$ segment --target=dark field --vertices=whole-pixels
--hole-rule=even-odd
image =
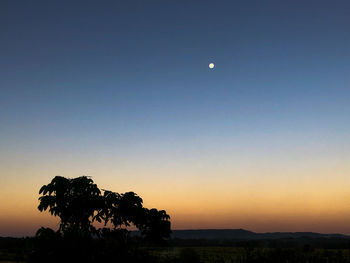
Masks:
[[[250,247],[226,247],[222,246],[182,247],[178,246],[158,247],[142,247],[139,251],[145,252],[149,255],[146,262],[165,263],[179,263],[183,262],[194,263],[227,263],[280,262],[311,263],[315,262],[322,263],[335,263],[350,262],[350,249],[334,249],[314,248],[307,245],[299,248],[272,248]],[[0,262],[27,262],[31,251],[30,244],[28,247],[28,242],[18,242],[19,247],[9,247],[0,249]],[[119,262],[117,259],[110,262]]]
[[[276,248],[253,248],[231,247],[192,247],[190,248],[176,247],[170,248],[156,248],[150,249],[150,253],[160,259],[160,262],[183,262],[224,263],[263,262],[325,262],[350,262],[350,251],[346,249],[294,249],[282,248],[284,249]]]

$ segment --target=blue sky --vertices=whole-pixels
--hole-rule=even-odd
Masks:
[[[114,177],[106,174],[129,171],[135,179],[125,184],[129,187],[148,176],[141,171],[152,166],[152,171],[167,172],[180,170],[174,175],[185,180],[193,175],[185,170],[203,165],[217,177],[223,169],[228,173],[236,165],[250,162],[292,169],[304,161],[303,167],[310,167],[316,159],[319,165],[334,161],[344,175],[350,172],[349,162],[350,130],[350,2],[346,0],[328,1],[137,1],[25,1],[0,1],[0,124],[0,155],[4,165],[0,175],[10,186],[23,176],[32,182],[33,194],[41,181],[33,175],[45,172],[46,179],[58,175],[78,176],[86,173],[106,181]],[[307,173],[306,169],[295,171],[291,177]],[[213,61],[216,66],[212,71],[207,67]],[[217,168],[221,159],[224,168]],[[116,181],[128,180],[117,176]],[[260,174],[256,170],[252,178]],[[133,170],[138,165],[141,170]]]

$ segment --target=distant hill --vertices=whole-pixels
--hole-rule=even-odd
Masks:
[[[283,232],[261,233],[257,233],[250,231],[242,229],[200,229],[196,230],[173,230],[171,238],[188,239],[210,239],[233,240],[233,239],[240,240],[248,240],[271,239],[294,238],[305,238],[303,237],[312,238],[350,238],[350,236],[339,234],[324,234],[309,232]]]
[[[276,232],[258,233],[243,229],[199,229],[195,230],[172,230],[171,239],[184,239],[221,240],[257,240],[280,239],[288,239],[293,238],[297,239],[304,238],[313,238],[311,239],[327,238],[350,239],[349,235],[338,234],[334,233],[330,234],[325,234],[310,232]],[[25,238],[5,237],[0,237],[0,246],[6,243],[16,243],[25,240]],[[139,231],[132,231],[131,234],[133,236],[137,236],[141,235]]]

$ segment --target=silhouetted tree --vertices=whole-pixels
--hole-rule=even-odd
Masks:
[[[143,200],[133,192],[129,192],[122,194],[115,193],[110,191],[104,191],[104,205],[102,210],[96,215],[105,220],[105,225],[110,221],[115,229],[121,228],[123,225],[127,227],[133,225],[137,227],[141,232],[141,233],[147,240],[158,243],[169,237],[171,232],[170,227],[170,217],[165,210],[158,210],[154,208],[150,210],[142,206]]]
[[[127,227],[133,224],[136,225],[138,221],[142,220],[141,216],[144,210],[143,205],[143,199],[133,192],[129,192],[122,194],[117,193],[109,191],[104,191],[103,200],[103,205],[100,210],[97,214],[97,217],[104,219],[104,223],[106,226],[108,222],[112,223],[114,228],[120,228],[124,226]]]
[[[40,238],[42,240],[46,240],[46,241],[58,238],[60,237],[60,234],[56,232],[52,229],[51,228],[47,228],[41,227],[36,233],[36,237]]]
[[[115,236],[125,236],[125,234],[121,235],[117,230],[134,225],[140,230],[142,235],[147,239],[155,242],[159,242],[169,237],[171,232],[170,227],[170,216],[163,210],[151,209],[143,208],[143,199],[133,192],[128,192],[121,194],[107,190],[103,190],[103,196],[100,190],[91,178],[84,176],[71,179],[66,178],[56,175],[48,185],[43,185],[38,193],[43,195],[39,199],[40,203],[38,207],[39,211],[44,211],[48,209],[52,215],[60,217],[60,224],[59,231],[66,236],[78,236],[83,237],[98,233],[102,234],[111,233]],[[92,225],[94,221],[102,223],[106,226],[110,222],[114,231],[101,230],[97,232],[94,226]],[[46,229],[44,233],[50,233]],[[38,234],[42,233],[39,230]]]
[[[160,243],[165,239],[170,237],[171,232],[170,227],[170,216],[163,210],[158,210],[154,208],[149,210],[150,209],[145,208],[143,212],[142,218],[137,226],[140,230],[143,235],[149,240],[153,242]]]
[[[64,231],[70,230],[71,231],[76,231],[91,232],[95,230],[92,223],[95,211],[99,209],[101,202],[101,193],[96,184],[94,184],[92,179],[85,176],[69,179],[57,175],[48,185],[43,185],[38,193],[43,195],[39,198],[40,202],[38,209],[41,211],[49,210],[52,215],[60,217],[60,225],[59,230]]]

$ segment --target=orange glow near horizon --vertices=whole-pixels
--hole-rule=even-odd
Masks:
[[[215,229],[242,228],[257,232],[308,231],[327,233],[336,232],[350,234],[350,227],[348,223],[350,216],[350,194],[347,188],[348,180],[344,172],[333,173],[332,177],[324,170],[311,175],[299,175],[299,179],[278,178],[273,174],[259,178],[252,174],[243,178],[223,176],[220,179],[204,175],[201,180],[195,176],[186,178],[182,177],[170,176],[163,179],[154,174],[152,180],[134,182],[126,180],[122,183],[115,183],[108,177],[93,178],[100,188],[106,188],[118,192],[134,191],[143,198],[145,207],[164,209],[171,215],[172,229]],[[38,201],[38,190],[40,186],[49,182],[52,178],[35,177],[30,182],[16,183],[15,179],[8,179],[7,184],[14,186],[5,188],[1,191],[0,222],[0,236],[9,236],[34,235],[36,230],[42,226],[58,229],[58,219],[52,216],[47,212],[40,213],[37,209]]]

